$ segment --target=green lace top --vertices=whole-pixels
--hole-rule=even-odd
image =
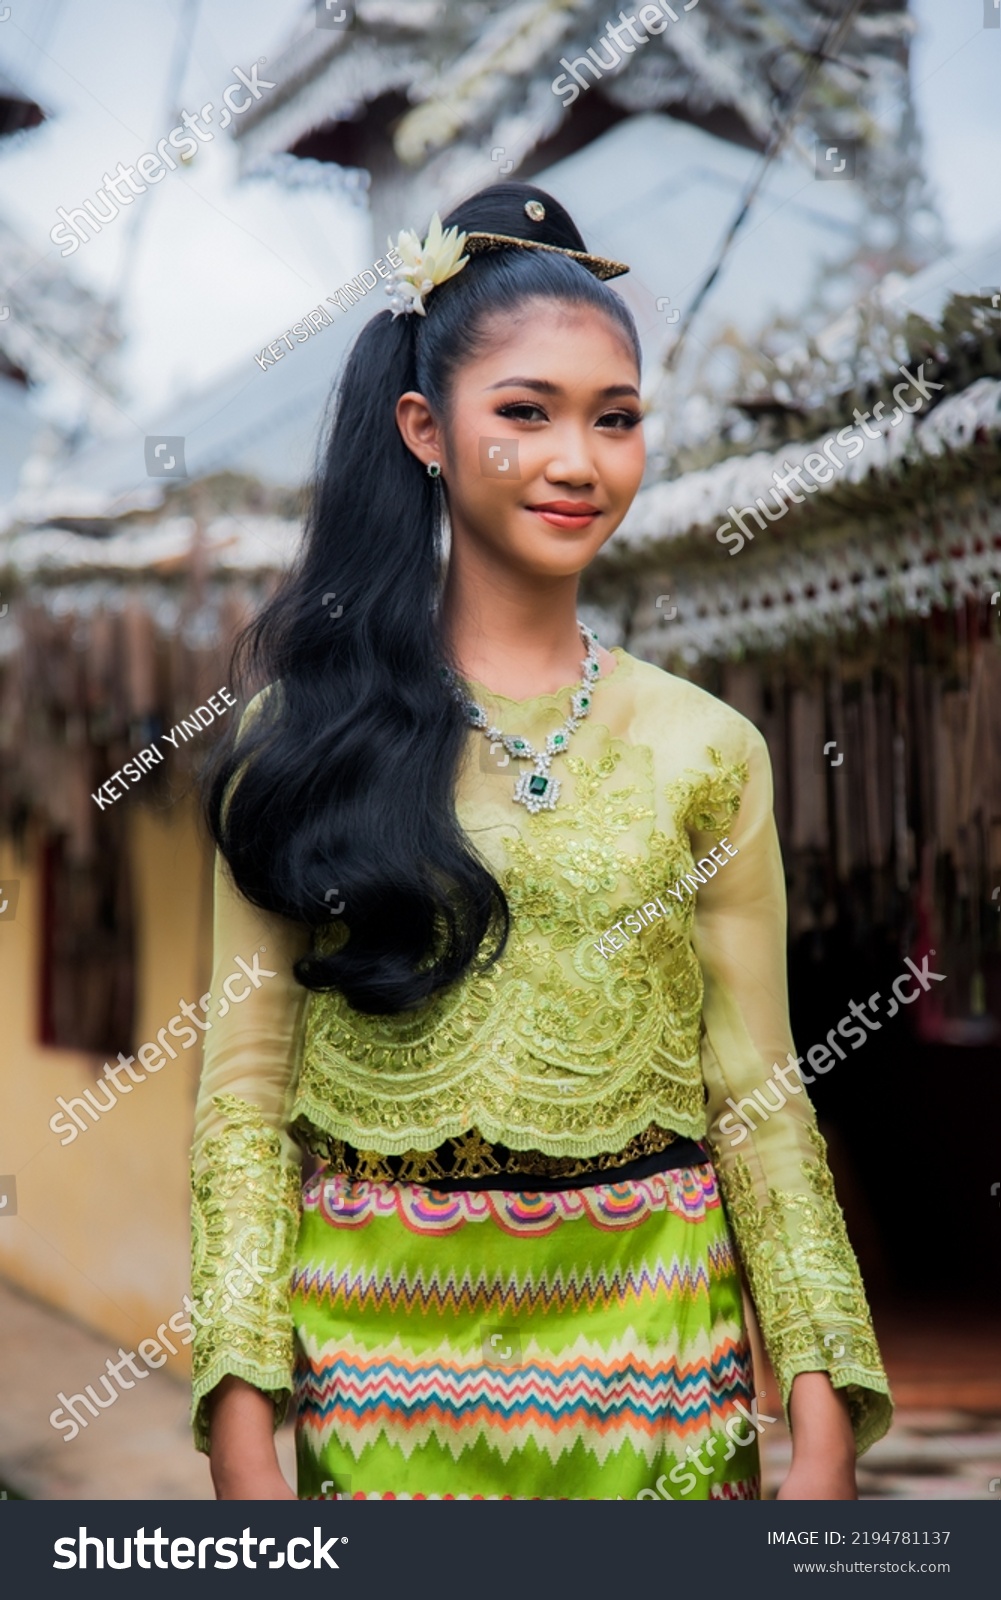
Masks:
[[[287,1289],[299,1215],[299,1151],[288,1130],[294,1122],[384,1155],[430,1149],[471,1130],[512,1149],[581,1157],[618,1150],[651,1123],[710,1140],[734,1234],[784,1402],[797,1373],[822,1369],[847,1393],[860,1451],[888,1428],[892,1407],[861,1282],[805,1089],[789,1093],[782,1109],[741,1122],[729,1110],[795,1053],[787,1014],[784,877],[773,816],[770,760],[763,738],[749,721],[706,692],[617,648],[616,665],[596,686],[593,710],[553,769],[563,785],[556,809],[533,814],[511,800],[517,764],[471,729],[456,800],[460,822],[503,887],[513,916],[510,940],[498,964],[401,1018],[357,1014],[337,994],[307,994],[291,976],[291,962],[309,947],[308,930],[250,906],[217,860],[212,1025],[206,1036],[193,1149],[194,1427],[198,1448],[208,1447],[204,1398],[230,1372],[274,1396],[278,1417],[290,1392],[293,1351]],[[475,683],[476,696],[501,726],[539,745],[565,717],[572,688],[513,703]],[[256,978],[231,987],[236,957],[254,969]],[[334,918],[330,939],[350,936],[347,914]]]

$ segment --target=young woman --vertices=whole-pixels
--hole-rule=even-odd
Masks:
[[[301,560],[250,632],[246,684],[258,690],[211,783],[209,811],[217,846],[214,991],[221,1015],[207,1036],[194,1142],[195,1429],[221,1498],[292,1498],[277,1465],[272,1432],[295,1388],[299,1498],[757,1498],[762,1427],[742,1310],[738,1251],[791,1421],[794,1451],[785,1497],[853,1499],[855,1456],[888,1428],[890,1402],[864,1294],[790,1039],[786,990],[784,881],[772,812],[769,754],[755,727],[713,696],[617,648],[606,651],[576,618],[579,576],[621,523],[644,472],[637,332],[608,280],[627,268],[591,255],[564,208],[537,188],[503,183],[463,203],[424,243],[401,234],[396,301],[363,328],[347,364]],[[786,1061],[782,1102],[753,1100]],[[242,991],[220,995],[237,957],[249,973]],[[300,1193],[302,1150],[321,1163]]]

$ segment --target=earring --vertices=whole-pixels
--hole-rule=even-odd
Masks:
[[[440,477],[442,469],[440,463],[436,461],[432,461],[427,464],[426,469],[427,473],[431,478],[436,479]]]

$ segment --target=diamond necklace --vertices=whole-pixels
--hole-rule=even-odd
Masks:
[[[590,711],[592,703],[592,686],[600,674],[596,634],[578,619],[578,627],[586,650],[580,687],[572,696],[572,712],[561,727],[547,736],[544,750],[538,752],[525,737],[504,734],[501,729],[491,724],[485,709],[458,689],[459,695],[471,725],[480,730],[491,744],[500,743],[508,754],[516,759],[534,761],[534,772],[521,774],[516,781],[512,797],[514,802],[524,804],[530,812],[554,808],[561,788],[560,781],[551,775],[550,769],[553,757],[566,751],[570,738]]]

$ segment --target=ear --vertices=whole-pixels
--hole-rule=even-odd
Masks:
[[[425,397],[414,391],[408,391],[401,396],[397,403],[395,415],[397,425],[404,443],[423,465],[435,460],[442,461],[442,442],[440,432]]]

